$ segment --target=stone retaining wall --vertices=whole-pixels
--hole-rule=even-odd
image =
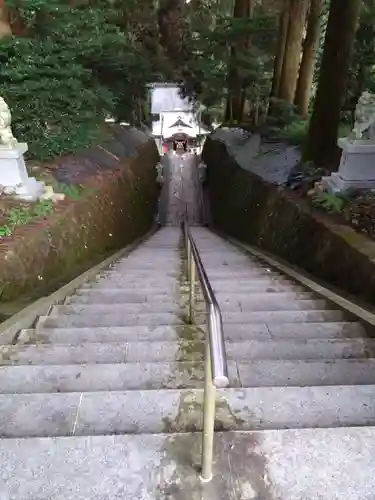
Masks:
[[[13,237],[0,243],[0,301],[14,301],[24,294],[50,291],[54,283],[63,284],[93,265],[93,263],[110,252],[126,246],[148,231],[153,224],[159,191],[156,181],[156,165],[159,160],[158,152],[153,139],[138,145],[138,152],[130,158],[120,154],[119,140],[115,137],[112,144],[106,144],[105,148],[113,168],[103,170],[88,179],[84,186],[88,187],[79,199],[75,200],[68,199],[58,204],[53,213],[48,219],[17,229]],[[79,158],[85,158],[82,153]]]
[[[350,227],[334,223],[326,216],[313,212],[308,205],[296,197],[292,191],[267,183],[259,177],[239,167],[227,152],[225,145],[221,142],[207,139],[202,155],[207,167],[207,188],[213,225],[228,234],[244,242],[256,245],[283,258],[331,284],[359,297],[368,302],[375,302],[375,242],[356,232]]]

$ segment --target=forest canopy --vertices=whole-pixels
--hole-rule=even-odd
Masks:
[[[149,120],[148,83],[158,81],[177,81],[184,95],[203,104],[206,111],[203,117],[207,122],[215,120],[285,135],[292,125],[304,142],[305,157],[317,163],[334,163],[337,136],[340,126],[351,126],[356,103],[363,90],[374,90],[374,40],[375,0],[243,0],[143,0],[0,0],[0,92],[12,109],[16,136],[30,143],[33,155],[44,158],[83,148],[103,132],[103,120],[107,115],[136,124]]]

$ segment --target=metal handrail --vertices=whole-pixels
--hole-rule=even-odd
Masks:
[[[203,422],[202,458],[201,479],[206,482],[212,479],[213,445],[216,407],[216,388],[222,388],[229,385],[229,381],[221,312],[204,267],[186,218],[183,226],[187,256],[187,261],[189,284],[189,319],[190,323],[194,322],[195,287],[197,274],[200,283],[207,309],[208,317],[208,333],[205,343],[205,376]]]

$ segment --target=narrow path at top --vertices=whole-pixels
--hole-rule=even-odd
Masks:
[[[164,168],[164,176],[165,182],[162,189],[160,200],[160,221],[162,225],[169,225],[178,226],[183,220],[186,209],[190,224],[199,224],[202,222],[203,204],[203,198],[201,185],[198,179],[198,158],[194,155],[181,155],[170,153],[172,154],[165,155],[162,161]]]

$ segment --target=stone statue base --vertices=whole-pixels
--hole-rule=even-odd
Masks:
[[[0,144],[0,190],[4,192],[5,194],[15,196],[27,201],[33,201],[38,199],[43,194],[45,186],[43,182],[39,182],[34,178],[28,176],[24,156],[24,154],[28,149],[27,143],[20,143],[12,148]]]
[[[340,165],[338,172],[333,173],[329,176],[323,177],[321,182],[323,187],[328,191],[334,193],[342,193],[355,190],[364,190],[375,189],[375,143],[368,140],[359,139],[355,140],[350,140],[347,138],[340,138],[337,143],[342,150]]]

